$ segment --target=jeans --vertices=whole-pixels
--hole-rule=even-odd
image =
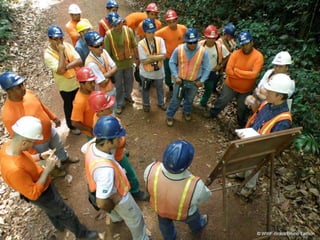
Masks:
[[[66,122],[67,125],[69,129],[76,129],[72,126],[71,121],[71,116],[73,108],[73,101],[78,90],[78,88],[70,92],[62,91],[60,91],[60,94],[63,100],[63,105]]]
[[[116,101],[117,107],[124,107],[124,104],[125,98],[131,99],[131,95],[133,88],[133,78],[134,80],[133,73],[133,68],[129,67],[131,68],[123,69],[118,69],[114,76],[115,81],[116,93]]]
[[[128,194],[128,199],[124,202],[116,205],[114,209],[109,213],[108,213],[113,223],[120,220],[123,219],[125,222],[130,231],[132,236],[132,240],[149,240],[149,237],[147,236],[145,223],[140,209],[130,193],[126,193]]]
[[[41,153],[46,151],[50,149],[56,149],[55,154],[59,160],[64,161],[68,158],[68,154],[65,149],[64,146],[64,145],[60,137],[55,128],[52,127],[51,130],[51,138],[46,142],[44,142],[40,144],[35,145],[34,148],[38,153]]]
[[[184,114],[191,114],[192,110],[192,106],[193,102],[198,90],[198,88],[194,83],[193,81],[187,81],[183,80],[184,93],[183,96],[183,110]],[[168,108],[166,112],[168,120],[169,119],[173,119],[174,115],[179,108],[182,99],[177,98],[180,85],[176,84],[174,84],[173,91],[173,95],[170,101]]]
[[[139,186],[139,182],[136,173],[128,159],[125,153],[124,156],[119,163],[123,169],[124,168],[126,171],[126,175],[130,184],[131,187],[130,190],[131,193],[137,193],[140,191]]]
[[[160,230],[162,234],[164,240],[175,240],[176,238],[177,233],[172,219],[162,217],[158,215],[158,221]],[[187,219],[183,221],[189,226],[189,227],[192,232],[196,233],[202,230],[205,225],[204,221],[201,217],[199,210],[198,210],[192,215],[187,217]]]
[[[150,106],[150,87],[152,86],[156,88],[157,95],[157,99],[158,105],[163,105],[164,103],[164,94],[163,79],[149,79],[145,78],[142,76],[140,76],[142,83],[145,81],[151,81],[149,82],[149,86],[147,89],[143,88],[142,89],[142,95],[143,105],[148,106]]]
[[[221,94],[214,104],[214,107],[210,109],[210,113],[212,117],[216,117],[226,106],[227,104],[231,102],[234,97],[236,97],[237,103],[237,118],[239,127],[243,128],[246,124],[249,112],[249,109],[246,107],[245,102],[246,97],[251,94],[251,92],[245,93],[239,93],[233,90],[226,85],[224,84],[222,88]]]
[[[44,211],[54,226],[57,230],[62,231],[65,227],[69,230],[74,233],[77,238],[84,238],[89,231],[86,226],[80,223],[78,218],[73,211],[63,200],[53,183],[51,183],[46,191],[44,191],[40,197],[36,200],[30,200],[28,201],[39,207]]]
[[[210,97],[213,92],[217,92],[216,91],[217,84],[219,79],[218,76],[215,71],[211,71],[209,77],[204,83],[204,92],[200,100],[200,105],[202,106],[206,106]]]

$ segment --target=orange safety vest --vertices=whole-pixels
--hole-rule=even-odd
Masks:
[[[101,56],[104,62],[104,64],[101,63],[98,59],[94,57],[90,54],[88,55],[86,59],[85,64],[86,65],[91,62],[96,63],[102,73],[104,73],[108,72],[109,68],[110,68],[107,56],[106,55],[103,51],[101,55]],[[107,79],[107,85],[102,90],[107,92],[112,90],[114,86],[114,85],[111,80],[112,79]]]
[[[148,175],[147,180],[147,188],[150,195],[150,202],[152,207],[159,216],[164,217],[175,220],[185,220],[188,216],[188,212],[193,194],[195,190],[195,187],[200,178],[192,175],[187,178],[179,180],[171,180],[162,173],[160,162],[155,162],[152,166]]]
[[[122,196],[125,196],[127,192],[129,192],[130,188],[130,184],[125,174],[122,170],[119,165],[111,160],[102,158],[98,156],[95,155],[92,149],[93,147],[93,142],[91,142],[88,146],[87,151],[85,155],[85,170],[90,192],[95,192],[96,190],[96,184],[94,180],[92,175],[95,169],[102,167],[108,167],[113,168],[115,173],[114,176],[114,184],[117,189],[118,193]]]
[[[146,38],[141,41],[140,42],[140,43],[144,50],[147,54],[146,54],[147,56],[154,55],[159,55],[160,53],[161,43],[161,39],[156,37],[155,40],[156,47],[156,51],[155,53],[151,53],[149,48],[148,47],[147,40]],[[152,63],[147,63],[149,64],[143,64],[145,71],[150,72],[154,71],[154,67],[150,64]],[[163,63],[163,61],[158,61],[158,67],[161,68]]]
[[[261,128],[257,130],[258,133],[263,134],[269,134],[276,123],[285,120],[290,120],[288,121],[292,122],[292,117],[290,112],[288,111],[287,111],[279,114],[263,124]],[[268,102],[267,101],[263,101],[257,110],[248,120],[245,127],[247,128],[251,126],[254,122],[256,118],[258,113]]]
[[[112,30],[107,31],[105,36],[108,38],[110,43],[112,54],[113,55],[115,60],[120,61],[133,58],[132,57],[131,46],[131,41],[129,29],[127,26],[123,26],[122,29],[122,31],[124,35],[124,51],[119,48],[118,45],[114,39],[112,35]]]
[[[184,49],[184,44],[181,44],[178,48],[178,55],[179,77],[184,80],[186,80],[193,81],[197,79],[199,70],[202,62],[203,56],[205,51],[204,47],[200,46],[196,53],[194,54],[190,60],[188,58],[186,53]]]
[[[219,65],[221,64],[223,59],[222,52],[222,47],[221,42],[215,41],[215,45],[217,53],[217,64]],[[206,43],[206,42],[205,38],[204,40],[202,40],[198,43],[202,46],[205,47]]]
[[[225,44],[224,45],[227,49],[230,52],[228,53],[232,53],[234,51],[236,43],[235,43],[234,39],[229,40],[231,41],[226,40],[221,37],[215,41],[221,44]]]
[[[74,57],[72,53],[71,45],[67,44],[64,44],[65,48],[65,52],[64,50],[66,65],[74,60]],[[76,70],[80,67],[74,67],[76,68],[72,68],[65,71],[63,75],[67,78],[69,79],[75,77],[76,73]],[[52,55],[52,56],[58,60],[59,60],[59,55],[57,51],[53,49],[49,45],[48,49],[48,53]]]

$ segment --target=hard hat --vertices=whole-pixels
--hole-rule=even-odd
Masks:
[[[157,29],[157,27],[156,27],[154,19],[149,18],[145,18],[147,19],[144,19],[142,24],[143,30],[144,32],[151,33],[155,32]]]
[[[219,37],[218,31],[217,27],[213,25],[208,25],[210,26],[206,26],[208,27],[206,28],[204,33],[205,37],[210,38],[211,38],[215,39]]]
[[[165,20],[167,21],[177,19],[178,17],[177,13],[173,10],[172,11],[171,9],[167,11],[165,15]]]
[[[23,137],[34,140],[41,140],[43,139],[42,130],[42,125],[40,120],[39,119],[32,116],[24,116],[19,119],[16,122],[12,127],[12,130],[17,134]]]
[[[292,62],[291,55],[286,51],[282,51],[277,54],[276,55],[273,60],[272,63],[272,64],[277,65],[288,65],[292,64]]]
[[[194,151],[195,153],[194,147],[189,142],[182,140],[179,140],[172,142],[166,149],[163,155],[163,164],[166,170],[170,172],[170,173],[177,174],[182,172],[186,170],[191,164],[194,156]]]
[[[230,35],[233,39],[235,36],[236,28],[232,23],[228,23],[228,24],[224,26],[223,30],[223,34],[225,34]]]
[[[117,2],[113,0],[109,0],[106,4],[106,8],[111,8],[109,9],[114,8],[119,8],[119,6]]]
[[[20,76],[16,73],[12,72],[6,72],[0,75],[0,84],[2,89],[6,90],[12,87],[16,86],[20,84],[26,80],[26,78]]]
[[[196,29],[192,28],[188,28],[186,31],[185,36],[184,38],[185,42],[190,43],[197,42],[198,40],[198,33]]]
[[[102,116],[104,117],[100,117],[96,123],[93,130],[93,134],[96,138],[101,139],[112,139],[120,137],[125,136],[126,132],[124,128],[123,129],[119,122],[115,117],[111,116]]]
[[[123,20],[118,13],[114,12],[110,12],[107,16],[107,18],[109,25],[114,26],[116,26],[122,22]]]
[[[49,26],[47,34],[48,34],[48,37],[63,37],[64,35],[61,28],[59,26],[55,25],[50,25],[52,26]]]
[[[88,46],[91,46],[96,45],[103,42],[103,38],[98,32],[91,30],[87,32],[86,32],[84,36],[85,38],[85,40]]]
[[[252,36],[249,31],[241,31],[238,35],[238,39],[239,45],[243,45],[248,43],[253,40]]]
[[[68,13],[71,14],[80,14],[82,13],[80,7],[76,4],[71,4],[68,9]]]
[[[90,68],[86,67],[82,67],[76,71],[76,78],[78,82],[82,82],[93,81],[97,79],[97,78],[94,73]]]
[[[88,100],[90,108],[94,111],[96,112],[101,111],[105,109],[110,108],[114,105],[115,101],[115,97],[113,96],[106,95],[105,92],[101,91],[93,91],[89,96]]]
[[[92,29],[92,26],[88,20],[84,19],[83,19],[79,21],[76,26],[76,31],[78,32],[82,32],[84,30],[88,29]]]
[[[155,3],[151,3],[147,5],[146,10],[148,12],[154,12],[158,13],[159,11],[157,5]]]
[[[272,76],[271,76],[270,80],[264,84],[264,88],[267,90],[272,91],[278,93],[287,94],[289,98],[291,97],[295,90],[295,84],[293,80],[286,74],[282,73],[279,73]]]

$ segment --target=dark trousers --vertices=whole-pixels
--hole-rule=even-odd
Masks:
[[[71,121],[71,116],[73,108],[73,101],[78,90],[79,89],[74,89],[76,90],[70,91],[72,92],[60,91],[60,94],[63,100],[63,105],[66,122],[67,125],[69,129],[76,129],[72,126]]]
[[[30,200],[28,201],[41,208],[45,212],[56,229],[62,231],[65,227],[69,230],[74,233],[77,238],[84,238],[88,231],[87,227],[81,224],[78,218],[73,211],[63,200],[53,183],[51,183],[48,188],[36,201]]]

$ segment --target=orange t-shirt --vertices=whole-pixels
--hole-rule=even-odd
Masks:
[[[7,155],[5,151],[10,142],[6,142],[1,148],[0,153],[0,167],[3,180],[12,188],[20,193],[27,198],[31,200],[37,200],[41,195],[48,187],[51,181],[49,177],[47,179],[45,185],[37,183],[43,171],[43,169],[40,165],[36,164],[29,152],[23,151],[20,155],[14,156]]]
[[[173,30],[167,26],[158,30],[155,32],[155,36],[157,36],[163,38],[165,42],[166,48],[166,58],[170,58],[173,52],[176,47],[184,42],[184,36],[187,29],[187,27],[183,25],[179,24],[177,24],[177,29],[175,30]]]
[[[145,36],[145,32],[143,31],[142,22],[139,23],[136,33],[137,33],[137,34],[140,38],[144,38]],[[162,25],[162,23],[157,19],[155,19],[155,22],[157,30],[161,29]]]
[[[88,102],[89,94],[84,94],[78,90],[73,102],[73,108],[71,118],[72,121],[80,122],[85,125],[89,127],[93,128],[93,120],[95,112],[91,109]],[[93,136],[91,132],[86,131],[82,131],[88,136]]]
[[[72,45],[75,46],[78,39],[79,39],[80,35],[77,31],[76,28],[76,26],[78,22],[70,20],[71,21],[68,21],[65,27],[68,34],[72,42]],[[88,19],[82,18],[81,17],[80,21],[86,21],[91,25],[90,21]]]
[[[132,29],[134,32],[137,29],[141,21],[142,22],[145,18],[146,20],[147,16],[146,12],[134,12],[130,14],[125,18],[126,25]]]
[[[244,54],[241,49],[236,50],[231,54],[226,67],[226,74],[227,76],[225,84],[229,87],[235,91],[239,93],[247,93],[253,90],[257,78],[264,64],[264,60],[263,56],[260,51],[259,51],[254,48],[250,54]]]
[[[52,124],[51,120],[57,118],[55,114],[50,111],[38,98],[31,90],[27,90],[25,95],[22,101],[16,102],[12,101],[7,98],[2,109],[2,120],[5,126],[11,137],[13,136],[13,132],[12,127],[17,120],[23,116],[33,116],[41,120],[42,125],[43,129],[42,132],[44,139],[38,142],[41,143],[48,141],[51,137],[51,132]]]

